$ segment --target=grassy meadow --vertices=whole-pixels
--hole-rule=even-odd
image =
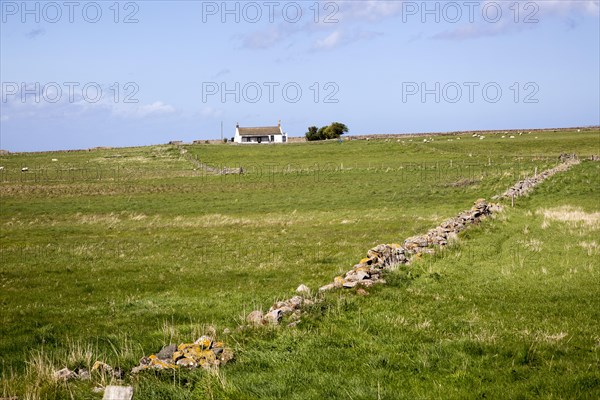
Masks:
[[[135,399],[418,399],[511,398],[595,399],[600,397],[600,163],[587,161],[546,181],[528,197],[459,236],[459,241],[443,251],[391,272],[386,278],[388,285],[369,288],[367,296],[357,295],[356,290],[334,291],[310,309],[297,327],[234,331],[252,309],[268,309],[274,301],[291,297],[301,282],[315,289],[352,267],[373,245],[403,241],[408,236],[423,233],[472,205],[477,198],[490,199],[521,179],[556,165],[559,153],[577,153],[581,158],[600,153],[600,131],[596,130],[541,132],[520,135],[486,134],[484,140],[470,135],[425,137],[258,146],[212,145],[155,146],[70,152],[12,154],[0,157],[0,345],[1,397],[17,396],[21,399],[101,399],[91,388],[109,384],[112,378],[96,373],[90,381],[56,382],[51,373],[61,368],[90,367],[97,359],[126,370],[166,344],[193,341],[203,333],[215,334],[235,350],[237,360],[218,371],[148,372],[124,380],[135,387]],[[243,175],[214,175],[214,169],[243,167]]]

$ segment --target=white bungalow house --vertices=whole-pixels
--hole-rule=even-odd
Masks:
[[[236,130],[234,138],[235,143],[287,143],[287,134],[281,129],[281,121],[279,121],[277,126],[259,127],[240,127],[238,122],[236,126]]]

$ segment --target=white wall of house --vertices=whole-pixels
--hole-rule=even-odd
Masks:
[[[241,143],[241,137],[239,133],[239,127],[236,127],[236,129],[234,137],[234,142],[237,143]]]
[[[245,136],[240,134],[240,129],[238,125],[234,137],[234,142],[242,144],[259,143],[263,144],[266,143],[287,143],[287,134],[283,131],[279,125],[280,134],[275,134],[260,136]]]

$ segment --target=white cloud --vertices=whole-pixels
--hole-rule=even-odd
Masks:
[[[85,98],[80,91],[75,91],[70,98],[70,94],[63,87],[60,92],[54,86],[44,87],[34,84],[25,84],[26,92],[22,91],[23,87],[19,86],[15,93],[12,86],[2,94],[3,102],[3,114],[10,115],[12,120],[27,118],[43,119],[48,118],[75,118],[86,114],[109,115],[125,118],[146,118],[171,114],[176,111],[174,107],[161,101],[157,101],[148,104],[116,102],[110,95],[104,95],[97,102],[95,99]],[[102,91],[108,94],[109,91]]]
[[[379,35],[368,32],[361,31],[358,26],[351,27],[350,25],[367,24],[387,18],[399,15],[402,10],[402,1],[393,1],[366,0],[368,1],[343,1],[339,2],[321,1],[318,16],[319,23],[314,23],[315,13],[314,3],[310,2],[303,3],[303,19],[298,23],[291,23],[283,21],[278,24],[246,34],[234,36],[237,40],[241,40],[243,48],[256,49],[267,49],[286,42],[291,45],[295,44],[294,39],[297,35],[312,36],[327,32],[327,36],[316,40],[312,49],[331,49],[355,40],[369,39]],[[347,34],[339,29],[342,23],[349,32],[351,28],[355,33]]]
[[[575,14],[584,14],[590,16],[598,16],[600,9],[600,1],[596,0],[575,0],[571,1],[567,0],[546,0],[534,3],[539,7],[540,14],[554,14],[564,16]],[[524,0],[521,0],[522,3],[528,3]]]
[[[404,1],[392,1],[370,0],[365,1],[361,1],[339,2],[340,10],[340,16],[342,19],[351,18],[363,20],[376,21],[387,18],[394,17],[401,14]]]
[[[582,1],[549,0],[534,2],[527,0],[521,0],[517,2],[501,3],[502,16],[498,22],[492,23],[485,20],[481,13],[476,12],[476,19],[474,23],[465,22],[455,27],[441,31],[430,36],[431,39],[457,40],[463,40],[511,34],[537,28],[538,24],[550,18],[562,19],[569,30],[577,27],[579,21],[586,17],[592,16],[599,17],[600,0]],[[494,9],[499,5],[497,1],[485,0],[477,10],[483,10],[489,3],[490,7],[494,2]]]
[[[316,41],[313,47],[313,50],[318,51],[325,50],[329,50],[354,43],[364,40],[368,40],[381,35],[380,33],[357,30],[350,34],[341,30],[336,30],[325,37]]]
[[[243,47],[253,49],[265,49],[273,46],[277,44],[280,40],[284,38],[281,28],[276,27],[271,29],[256,31],[251,33],[247,35],[243,36],[242,43],[243,41]]]
[[[316,41],[315,45],[315,49],[324,50],[333,48],[339,45],[342,39],[342,34],[340,30],[336,30],[324,38]]]

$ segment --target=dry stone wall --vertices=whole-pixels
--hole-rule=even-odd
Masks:
[[[340,288],[370,287],[376,284],[381,284],[385,283],[383,276],[385,270],[390,269],[398,265],[410,263],[412,257],[427,253],[433,253],[436,247],[446,246],[462,231],[471,225],[479,223],[482,219],[501,209],[500,205],[487,203],[484,199],[478,199],[470,209],[459,213],[456,217],[448,219],[438,226],[430,230],[426,234],[410,237],[404,240],[403,244],[381,244],[367,251],[366,257],[362,259],[343,275],[335,277],[333,281],[319,288],[318,292],[320,293]],[[287,315],[288,326],[296,326],[300,320],[303,306],[312,304],[320,299],[310,297],[311,291],[307,286],[302,284],[297,289],[298,295],[286,300],[277,302],[265,313],[259,310],[252,311],[246,318],[247,325],[240,328],[279,324]]]
[[[336,277],[333,282],[323,286],[318,290],[322,292],[341,287],[346,288],[352,288],[359,285],[368,287],[378,283],[386,283],[382,278],[382,271],[403,264],[408,264],[413,256],[428,253],[433,253],[435,247],[446,246],[460,232],[470,225],[478,223],[481,219],[491,214],[493,209],[500,209],[497,205],[489,204],[483,199],[478,199],[470,210],[465,211],[444,222],[437,227],[429,230],[426,234],[407,238],[402,245],[396,244],[381,244],[369,250],[366,258],[364,258],[343,276]]]
[[[530,178],[527,178],[516,183],[501,195],[494,198],[502,198],[500,197],[509,198],[520,197],[525,195],[538,184],[557,173],[566,171],[572,166],[581,163],[575,154],[561,154],[559,158],[562,162],[555,167],[544,171]]]
[[[382,275],[385,270],[403,264],[408,264],[414,256],[433,253],[436,249],[447,245],[453,241],[459,233],[490,215],[502,210],[502,206],[495,203],[489,203],[484,199],[478,199],[470,209],[460,213],[455,217],[445,221],[425,234],[406,238],[402,244],[381,244],[369,250],[366,257],[361,260],[343,275],[335,277],[333,281],[320,287],[318,291],[324,292],[339,288],[354,288],[358,286],[369,287],[375,284],[386,283]],[[304,285],[300,285],[297,290],[300,295],[284,301],[275,303],[265,315],[259,310],[251,311],[246,320],[250,326],[258,326],[270,324],[277,324],[287,315],[293,313],[293,319],[287,326],[295,326],[300,321],[302,306],[318,301],[309,299],[310,289]],[[495,199],[508,198],[515,196],[524,196],[540,183],[557,173],[565,171],[580,162],[575,154],[562,154],[559,158],[560,164],[533,177],[521,181],[510,188],[500,196],[495,196]]]
[[[296,290],[297,294],[289,299],[274,303],[267,312],[256,310],[247,315],[244,325],[239,326],[237,330],[280,324],[284,319],[291,328],[300,322],[303,308],[324,299],[317,294],[336,289],[347,289],[359,287],[356,293],[364,293],[363,287],[369,287],[376,284],[385,284],[384,272],[398,265],[409,264],[414,257],[433,252],[438,248],[448,245],[462,231],[491,215],[502,210],[502,205],[489,203],[484,199],[478,199],[471,208],[444,222],[422,235],[413,236],[404,240],[402,244],[380,244],[367,251],[366,257],[362,259],[343,275],[335,277],[333,281],[320,287],[317,293],[313,293],[310,288],[302,283]],[[196,342],[165,346],[160,352],[141,359],[140,364],[131,371],[134,374],[145,370],[189,368],[201,367],[207,369],[216,368],[234,359],[233,351],[220,342],[215,341],[212,337],[202,336]],[[562,172],[579,163],[576,155],[564,155],[560,157],[560,164],[533,177],[518,182],[501,195],[494,197],[498,199],[525,195],[541,182],[557,173]],[[77,379],[86,379],[90,374],[86,371],[71,371],[65,368],[56,372],[55,377],[62,380]],[[93,369],[102,369],[111,373],[117,378],[121,378],[124,374],[101,362],[97,362]]]

